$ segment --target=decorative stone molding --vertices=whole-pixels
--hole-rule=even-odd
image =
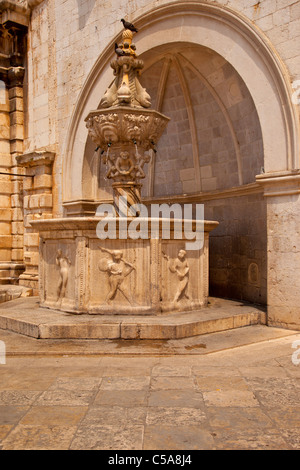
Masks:
[[[28,168],[46,166],[50,166],[53,164],[55,157],[55,153],[48,151],[34,151],[32,152],[17,156],[17,160],[19,165],[23,167]]]
[[[258,175],[256,179],[258,184],[260,184],[263,188],[265,197],[291,196],[300,194],[300,170],[296,170],[294,171],[290,171],[275,173],[270,173]]]
[[[108,169],[106,177],[109,179],[120,180],[128,180],[144,178],[143,166],[147,161],[147,157],[143,154],[148,150],[152,149],[161,136],[167,122],[168,118],[152,110],[141,112],[137,107],[130,111],[125,107],[120,107],[107,110],[94,111],[90,113],[86,120],[90,138],[103,150],[114,144],[114,148],[119,146],[123,146],[123,155],[119,154],[113,156],[107,151],[104,156]],[[136,147],[136,151],[129,156],[128,152],[126,163],[126,146],[132,145],[133,142]],[[120,156],[123,162],[120,161]]]
[[[263,186],[258,183],[253,183],[225,190],[218,190],[207,193],[198,193],[190,195],[176,195],[172,196],[172,203],[184,204],[199,203],[203,203],[208,201],[240,197],[257,194],[262,194],[264,190]],[[64,204],[64,207],[68,216],[91,216],[95,214],[98,206],[102,203],[112,203],[112,199],[106,199],[104,200],[99,200],[95,201],[91,200],[86,200],[70,201]],[[143,202],[146,206],[152,204],[162,204],[170,202],[170,197],[167,196],[163,197],[144,197]]]

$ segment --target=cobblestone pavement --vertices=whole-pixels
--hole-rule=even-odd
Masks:
[[[192,339],[184,355],[180,348],[171,354],[163,354],[161,345],[135,346],[134,354],[130,354],[130,343],[125,351],[115,355],[104,347],[110,343],[95,342],[92,349],[80,349],[77,342],[71,349],[72,342],[64,343],[37,340],[0,330],[0,338],[6,345],[6,364],[0,364],[0,447],[4,450],[40,449],[51,450],[67,449],[76,450],[141,450],[278,449],[300,449],[300,404],[299,400],[300,356],[300,333],[259,327],[250,327],[252,336],[256,331],[260,341],[237,346],[236,338],[247,330],[243,329]],[[219,350],[209,345],[220,344]],[[221,347],[226,336],[226,347]]]

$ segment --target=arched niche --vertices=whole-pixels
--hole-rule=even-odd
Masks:
[[[211,51],[228,63],[245,85],[253,101],[260,125],[263,147],[263,167],[266,172],[278,172],[299,167],[298,138],[298,116],[291,100],[292,91],[285,68],[267,39],[252,23],[240,15],[225,7],[207,3],[186,1],[172,3],[151,11],[134,21],[140,30],[135,39],[139,55],[147,57],[147,51],[160,49],[167,45],[172,47],[179,44],[202,48]],[[97,186],[92,164],[84,165],[86,155],[94,150],[91,144],[87,140],[87,132],[84,119],[100,100],[111,81],[110,61],[113,56],[113,46],[117,36],[98,59],[87,79],[79,98],[70,123],[64,150],[63,185],[63,202],[67,204],[74,201],[98,199]],[[182,73],[182,62],[177,58],[185,52],[173,49],[171,52],[177,64],[177,77]],[[244,183],[241,156],[236,155],[237,172],[239,185]],[[201,176],[197,175],[195,190],[201,192]],[[193,63],[185,57],[190,63],[189,69],[191,74],[197,75],[196,71],[192,69]],[[187,76],[181,76],[183,88]],[[196,149],[194,128],[194,149]],[[234,132],[230,133],[234,142]],[[86,193],[86,187],[92,188]]]
[[[141,55],[145,65],[141,81],[152,97],[152,107],[168,116],[171,120],[157,146],[158,153],[152,155],[152,161],[148,167],[147,176],[143,183],[143,197],[156,198],[168,196],[188,195],[213,191],[221,191],[255,182],[256,175],[260,173],[264,165],[262,133],[258,116],[253,100],[244,82],[234,68],[216,52],[202,46],[182,42],[165,44],[154,48]],[[91,141],[87,139],[83,164],[83,193],[84,199],[104,200],[111,197],[110,184],[105,178],[106,171]]]

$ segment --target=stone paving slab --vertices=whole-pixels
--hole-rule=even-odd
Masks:
[[[198,311],[151,316],[113,315],[76,315],[60,312],[39,307],[39,301],[37,297],[25,299],[20,299],[6,303],[0,309],[0,328],[35,338],[46,339],[124,339],[128,340],[143,339],[161,340],[168,339],[178,339],[243,327],[256,324],[266,324],[266,314],[263,307],[240,302],[214,298],[210,298],[209,306]]]
[[[1,365],[0,402],[0,446],[4,449],[27,449],[172,450],[235,449],[299,449],[299,430],[300,421],[299,384],[300,371],[291,361],[292,343],[300,338],[299,332],[254,325],[190,338],[171,340],[42,340],[17,334],[0,328],[0,339],[6,343],[7,360],[5,365]]]
[[[102,346],[91,354],[69,349],[70,355],[52,345],[53,340],[42,341],[44,349],[33,349],[34,344],[41,344],[40,340],[25,337],[0,329],[0,339],[7,342],[7,349],[12,352],[6,358],[6,364],[0,364],[0,448],[4,450],[68,450],[155,450],[257,450],[298,450],[300,446],[299,430],[300,424],[300,366],[292,363],[293,344],[300,339],[299,332],[280,330],[259,325],[208,335],[206,339],[207,349],[201,348],[181,354],[179,346],[176,354],[142,354],[129,354],[130,346],[126,347],[126,354],[106,354]],[[237,336],[244,332],[244,344],[237,342]],[[253,331],[246,342],[246,330],[249,334]],[[255,341],[254,331],[259,341]],[[15,349],[19,355],[12,354]]]

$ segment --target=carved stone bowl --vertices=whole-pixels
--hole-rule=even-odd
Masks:
[[[91,111],[85,120],[89,135],[93,142],[104,150],[109,146],[117,144],[126,144],[130,143],[135,144],[147,151],[154,147],[157,143],[165,129],[170,119],[155,110],[122,106],[107,108]]]

